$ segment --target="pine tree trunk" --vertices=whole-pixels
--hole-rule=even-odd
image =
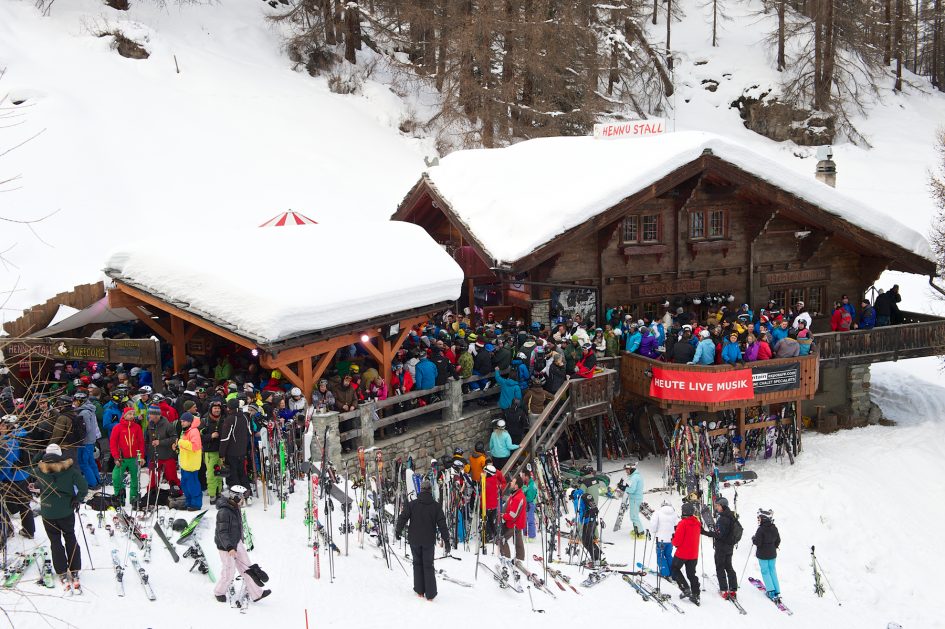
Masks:
[[[666,39],[666,53],[668,70],[673,71],[673,59],[671,53],[671,35],[672,13],[672,0],[667,0]]]
[[[778,0],[777,10],[778,12],[778,25],[777,48],[777,67],[778,71],[782,71],[786,69],[785,47],[785,8],[786,0]]]
[[[933,27],[932,60],[931,58],[931,75],[933,85],[941,90],[943,86],[940,74],[941,74],[942,38],[941,0],[935,0],[934,4]]]
[[[885,40],[883,62],[884,66],[888,66],[891,62],[892,46],[892,17],[891,10],[892,0],[884,0],[884,28]]]
[[[896,71],[896,79],[894,87],[895,91],[902,91],[902,85],[903,27],[904,8],[903,5],[904,0],[896,0],[896,16],[895,39]]]
[[[653,0],[652,20],[652,24],[655,25],[657,24],[658,2],[658,0]]]
[[[664,96],[668,98],[674,93],[674,87],[671,79],[658,55],[646,39],[645,35],[642,31],[632,19],[627,19],[625,22],[625,32],[629,39],[636,39],[640,44],[646,54],[651,60],[660,78],[663,88]]]
[[[337,42],[333,14],[333,10],[332,6],[333,0],[321,0],[324,26],[325,32],[325,43],[328,45],[335,45]]]
[[[349,63],[356,64],[356,49],[360,48],[359,10],[356,4],[352,2],[345,7],[345,58]]]
[[[712,47],[717,47],[717,26],[718,4],[718,0],[713,0],[712,3],[713,10],[712,29]]]
[[[439,0],[439,12],[436,17],[439,22],[435,86],[438,91],[442,91],[446,76],[446,60],[447,46],[451,33],[449,29],[449,16],[448,12],[449,0]]]

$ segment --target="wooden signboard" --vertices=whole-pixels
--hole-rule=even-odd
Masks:
[[[763,285],[770,286],[790,284],[795,285],[802,285],[815,282],[826,281],[830,279],[830,271],[829,267],[808,269],[772,272],[764,273],[763,280]]]
[[[705,292],[706,286],[704,279],[677,279],[659,282],[650,282],[631,285],[631,293],[634,298],[658,298],[681,294],[696,294]]]
[[[128,363],[136,365],[160,366],[160,352],[158,342],[153,340],[113,339],[31,338],[16,338],[6,341],[0,340],[0,350],[8,359],[14,356],[26,356],[59,360],[92,361],[114,363]]]

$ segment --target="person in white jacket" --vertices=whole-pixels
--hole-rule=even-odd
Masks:
[[[667,501],[663,501],[662,505],[654,514],[650,521],[650,531],[655,539],[658,571],[661,576],[669,578],[672,561],[672,538],[679,519],[674,509]]]

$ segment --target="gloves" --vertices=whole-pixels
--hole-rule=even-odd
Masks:
[[[73,511],[78,512],[80,504],[81,504],[78,498],[74,497],[71,501],[71,506],[73,510]]]

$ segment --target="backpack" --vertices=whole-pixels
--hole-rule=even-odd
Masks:
[[[740,541],[742,537],[744,529],[739,520],[738,517],[733,514],[732,519],[732,526],[730,534],[730,541],[733,546],[737,545]]]
[[[75,445],[84,443],[87,434],[85,422],[81,415],[75,412],[68,412],[63,414],[71,420],[71,427],[64,443]]]
[[[852,317],[849,312],[844,309],[841,318],[840,328],[845,331],[849,331],[852,327]]]

